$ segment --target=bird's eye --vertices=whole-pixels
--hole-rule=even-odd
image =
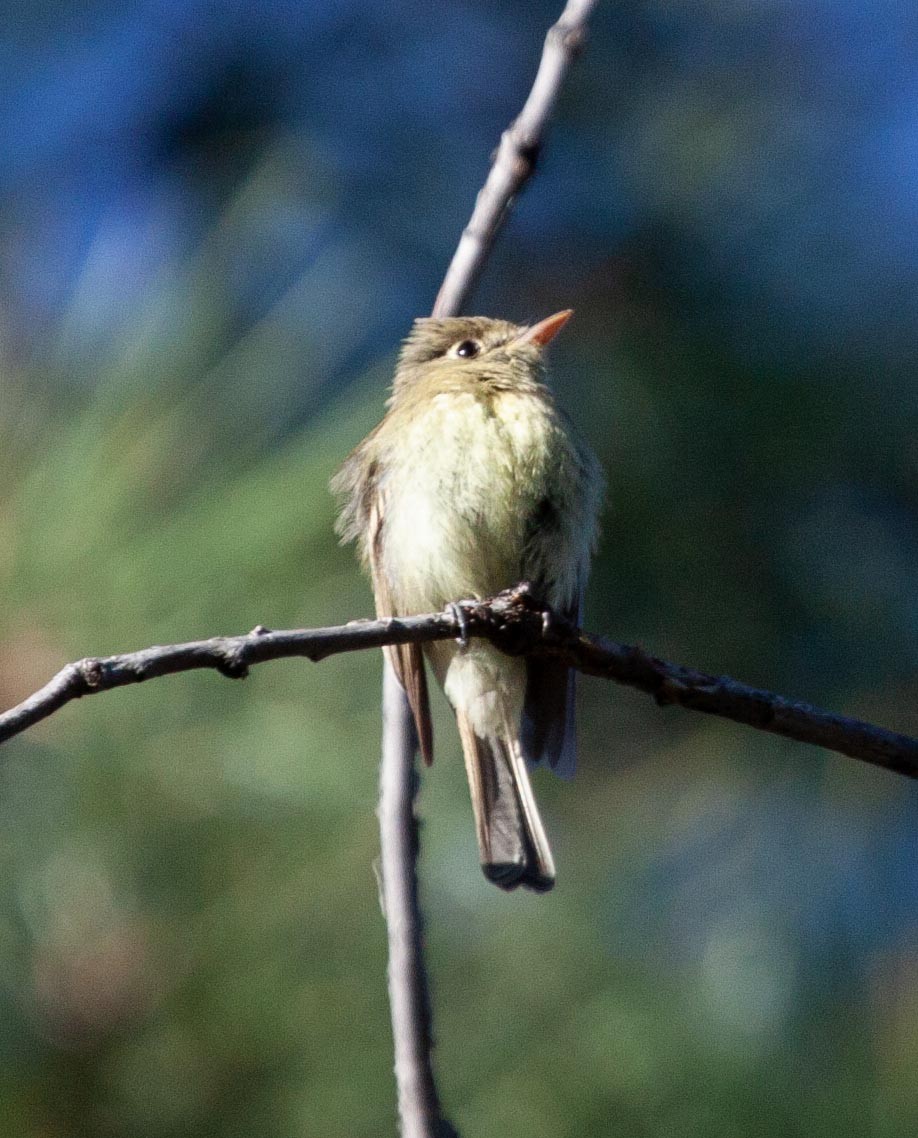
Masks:
[[[480,352],[481,348],[480,344],[473,340],[464,340],[456,345],[454,349],[454,354],[459,357],[465,359],[470,359],[476,357]]]

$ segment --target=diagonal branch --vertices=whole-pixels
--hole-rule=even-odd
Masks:
[[[484,601],[463,602],[467,635],[485,638],[510,655],[535,654],[559,657],[584,674],[607,679],[649,694],[661,705],[670,704],[731,720],[761,730],[837,752],[911,778],[918,778],[918,739],[762,690],[724,676],[715,676],[653,656],[640,647],[627,645],[582,632],[538,605],[523,587]],[[20,733],[77,698],[162,676],[195,669],[213,669],[231,678],[243,678],[251,665],[287,657],[305,657],[316,662],[335,654],[401,643],[423,643],[456,637],[461,631],[452,609],[437,613],[390,619],[357,621],[338,627],[273,632],[260,627],[248,634],[149,648],[137,652],[81,660],[66,666],[44,687],[17,706],[0,715],[0,742]]]
[[[533,174],[545,132],[570,65],[585,43],[588,19],[597,0],[569,0],[559,19],[547,34],[539,68],[529,95],[519,115],[503,133],[488,178],[478,195],[472,215],[463,233],[435,302],[432,316],[458,315],[479,277],[498,232],[515,197]]]

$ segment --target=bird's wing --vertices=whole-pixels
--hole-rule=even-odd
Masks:
[[[575,694],[576,672],[560,660],[531,656],[527,660],[527,680],[522,719],[522,742],[524,754],[530,763],[546,761],[562,777],[568,778],[573,776],[576,766]],[[583,599],[579,598],[561,610],[558,614],[572,623],[579,624]]]
[[[433,759],[433,738],[427,682],[422,649],[418,643],[384,646],[384,651],[406,693],[414,720],[420,752],[425,763],[429,766]],[[397,611],[381,557],[385,514],[384,500],[378,490],[368,510],[368,530],[366,550],[370,568],[377,615],[383,617],[403,615]]]

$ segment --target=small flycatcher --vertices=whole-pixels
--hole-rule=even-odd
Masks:
[[[578,623],[603,491],[603,471],[589,447],[579,438],[544,382],[543,350],[573,314],[566,309],[528,328],[486,317],[418,318],[402,348],[385,417],[344,462],[331,487],[342,503],[337,529],[344,540],[357,539],[362,561],[371,574],[378,616],[399,616],[439,610],[461,599],[488,597],[525,580],[554,611]],[[393,646],[385,650],[409,698],[423,758],[432,760],[432,735],[424,661],[425,654],[456,713],[471,793],[482,867],[486,877],[507,890],[521,885],[544,892],[554,885],[555,867],[530,784],[526,765],[544,760],[563,773],[572,773],[575,761],[574,674],[561,661],[541,658],[511,658],[481,639],[462,646],[452,642]]]

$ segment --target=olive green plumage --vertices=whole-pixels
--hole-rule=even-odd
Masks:
[[[529,328],[483,317],[419,318],[403,345],[385,418],[351,454],[332,483],[341,503],[338,528],[344,540],[356,539],[361,557],[371,574],[379,615],[400,615],[439,610],[449,602],[492,595],[525,579],[553,609],[577,620],[596,536],[603,481],[600,465],[559,408],[544,381],[543,349],[571,314],[561,313]],[[554,866],[529,783],[526,764],[544,758],[561,770],[574,768],[573,674],[556,661],[508,658],[483,641],[473,641],[465,648],[449,642],[392,648],[388,654],[409,696],[424,758],[433,757],[423,658],[425,654],[456,712],[468,772],[483,867],[487,876],[504,887],[551,888]]]

